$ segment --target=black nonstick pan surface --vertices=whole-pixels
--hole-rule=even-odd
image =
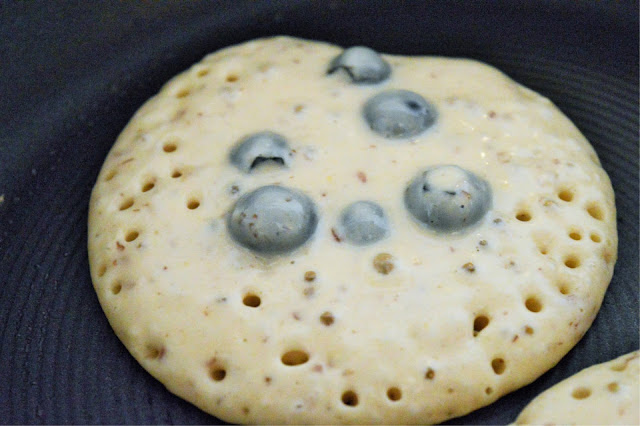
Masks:
[[[538,380],[491,405],[449,423],[480,424],[507,424],[535,395],[587,366],[612,359],[639,347],[638,180],[638,1],[527,1],[430,1],[358,1],[46,2],[1,2],[0,12],[0,423],[149,424],[161,423],[200,424],[220,422],[171,394],[136,363],[108,326],[92,288],[86,251],[86,228],[89,194],[106,154],[133,113],[170,78],[213,50],[261,36],[284,34],[348,45],[363,44],[388,53],[471,57],[487,62],[554,101],[578,126],[595,147],[616,191],[620,245],[614,277],[592,328],[558,365]]]

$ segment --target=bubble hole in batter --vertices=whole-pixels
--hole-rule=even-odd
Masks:
[[[119,207],[119,210],[122,211],[126,210],[133,206],[134,202],[134,198],[130,197],[129,197],[122,202]]]
[[[192,198],[187,201],[187,207],[189,210],[193,210],[197,209],[200,205],[200,201],[198,199]]]
[[[210,70],[208,68],[204,68],[197,71],[196,76],[201,78],[209,74]]]
[[[105,179],[106,182],[110,181],[117,175],[117,171],[115,170],[111,170],[106,174]]]
[[[522,222],[527,222],[531,221],[532,217],[531,213],[529,211],[525,210],[520,210],[516,215],[516,219]]]
[[[574,196],[574,192],[568,189],[561,189],[557,194],[559,199],[566,202],[570,202],[573,200]]]
[[[491,363],[492,368],[495,374],[500,375],[502,375],[506,369],[506,363],[504,359],[502,358],[494,358]]]
[[[587,205],[586,209],[589,215],[593,218],[599,221],[603,221],[605,218],[605,214],[603,208],[598,204],[594,202]]]
[[[164,346],[156,344],[149,343],[145,345],[145,350],[144,357],[147,359],[155,360],[159,359],[163,357],[166,350]]]
[[[618,383],[614,382],[612,382],[607,385],[607,390],[612,393],[614,393],[618,392],[619,388],[619,387]]]
[[[191,90],[188,88],[183,88],[178,91],[175,96],[177,99],[181,99],[186,97],[190,95],[191,94]]]
[[[426,372],[425,373],[425,379],[429,380],[433,380],[435,377],[435,372],[432,368],[428,368]]]
[[[565,282],[559,282],[557,286],[560,293],[564,295],[567,295],[571,293],[571,288],[569,284]]]
[[[574,399],[578,399],[579,400],[588,398],[591,394],[591,390],[589,388],[585,387],[579,387],[575,389],[574,389],[571,395]]]
[[[143,185],[141,189],[142,192],[147,192],[154,188],[155,186],[155,179],[151,179],[151,180],[146,181]]]
[[[328,311],[325,311],[320,317],[320,321],[326,326],[330,326],[334,323],[335,319],[332,313]]]
[[[575,229],[570,229],[568,235],[572,240],[578,241],[582,239],[582,235],[580,231]]]
[[[243,304],[246,306],[254,308],[259,307],[261,304],[261,298],[258,296],[252,293],[248,293],[244,296],[243,300]]]
[[[534,313],[538,313],[542,310],[543,306],[541,302],[537,297],[533,296],[528,298],[527,298],[525,302],[525,307],[530,311]]]
[[[625,359],[627,360],[622,360],[612,365],[611,366],[610,368],[612,371],[621,372],[625,371],[628,364],[629,359]]]
[[[354,407],[358,405],[359,401],[357,393],[351,390],[347,390],[342,394],[341,399],[342,403],[347,406],[352,407]]]
[[[119,280],[118,280],[111,284],[111,291],[113,295],[118,295],[121,291],[123,287],[122,282]]]
[[[387,390],[387,396],[390,401],[395,401],[393,402],[400,400],[402,397],[402,391],[397,387],[392,387]]]
[[[104,276],[107,270],[107,266],[106,264],[102,264],[99,268],[97,273],[98,277],[100,277]]]
[[[131,242],[135,240],[139,237],[139,232],[134,230],[130,231],[125,235],[125,241],[127,242]]]
[[[573,254],[570,254],[565,258],[564,263],[567,268],[573,269],[578,268],[581,264],[581,262],[578,256]]]
[[[166,153],[172,153],[176,151],[178,146],[176,142],[168,142],[164,144],[162,150]]]
[[[219,382],[225,379],[227,373],[225,369],[218,367],[216,367],[211,369],[209,375],[212,380]]]
[[[489,325],[490,321],[490,319],[485,315],[479,315],[474,319],[473,328],[473,335],[476,336],[484,329]]]
[[[308,353],[302,350],[290,350],[282,355],[281,360],[284,365],[291,366],[296,366],[301,365],[307,363],[310,357]]]

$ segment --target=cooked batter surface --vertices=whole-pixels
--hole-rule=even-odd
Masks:
[[[216,52],[170,81],[138,111],[110,151],[92,194],[89,222],[89,249],[92,277],[100,302],[115,332],[136,359],[169,390],[225,421],[244,423],[432,423],[469,413],[534,380],[554,365],[586,332],[597,312],[612,275],[618,249],[612,187],[591,146],[568,119],[546,99],[517,84],[490,66],[469,60],[426,57],[401,57],[283,37],[257,40]]]
[[[522,412],[516,420],[516,424],[575,425],[597,424],[604,425],[640,425],[640,352],[636,351],[624,355],[614,360],[589,367],[548,389],[533,400]]]

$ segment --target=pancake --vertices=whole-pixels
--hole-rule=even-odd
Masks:
[[[172,392],[224,421],[240,423],[435,423],[473,411],[532,381],[554,366],[582,337],[595,318],[611,278],[617,255],[616,214],[612,186],[593,149],[579,131],[549,100],[520,85],[489,65],[465,59],[380,55],[366,48],[348,49],[314,41],[277,37],[252,41],[215,52],[170,81],[136,113],[108,154],[90,198],[88,245],[92,279],[103,310],[118,337],[140,364]]]
[[[639,365],[640,353],[635,351],[611,361],[589,367],[546,390],[527,405],[516,420],[516,424],[543,424],[547,425],[562,424],[588,424],[611,425],[618,424],[635,425],[640,424],[640,391],[639,380],[640,374]]]

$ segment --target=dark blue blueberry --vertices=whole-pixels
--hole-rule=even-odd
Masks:
[[[396,139],[415,136],[423,132],[434,124],[437,114],[434,106],[429,103],[419,94],[405,90],[388,90],[369,99],[365,104],[363,110],[363,116],[372,130],[384,137]]]
[[[292,154],[287,142],[284,137],[276,133],[268,131],[263,131],[246,136],[233,147],[230,154],[230,162],[241,170],[248,173],[261,164],[267,162],[279,164],[284,167],[288,167],[290,163]]]
[[[444,165],[431,167],[414,178],[407,187],[404,198],[406,207],[415,218],[428,227],[436,231],[449,233],[459,231],[471,226],[479,221],[491,207],[492,199],[490,187],[488,183],[471,172],[454,165]]]
[[[245,247],[262,254],[277,254],[292,251],[306,242],[314,232],[318,221],[315,207],[312,201],[305,195],[298,191],[284,187],[271,185],[259,188],[241,197],[234,206],[228,216],[227,227],[234,240]]]
[[[354,244],[363,245],[374,243],[382,239],[388,234],[389,230],[388,221],[383,210],[378,204],[368,201],[359,201],[351,204],[344,209],[339,219],[339,229],[341,234],[345,236],[346,240]]]
[[[348,73],[351,79],[354,83],[373,84],[378,83],[387,79],[391,72],[391,67],[379,54],[370,48],[359,46],[355,46],[344,50],[343,52],[332,60],[326,73],[331,74],[339,70],[343,70]]]

